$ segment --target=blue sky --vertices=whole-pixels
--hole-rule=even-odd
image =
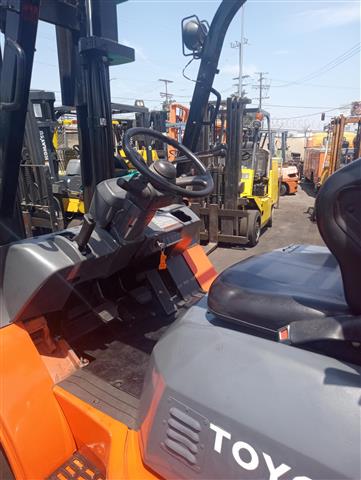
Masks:
[[[298,128],[322,126],[318,112],[338,108],[360,99],[360,52],[327,73],[318,76],[307,82],[300,81],[308,74],[316,71],[360,42],[360,0],[348,1],[249,0],[246,4],[245,15],[245,37],[249,40],[244,49],[244,69],[246,74],[253,75],[247,82],[256,83],[255,72],[266,72],[270,83],[269,98],[263,102],[279,126]],[[135,99],[143,98],[149,108],[159,108],[161,100],[159,93],[162,88],[158,78],[165,78],[175,81],[169,88],[175,99],[183,104],[190,100],[194,84],[182,78],[182,70],[188,59],[182,56],[180,24],[182,18],[194,13],[210,22],[220,1],[130,0],[118,6],[119,41],[136,49],[136,59],[134,63],[111,68],[111,85],[114,102],[133,103]],[[60,101],[56,53],[55,32],[52,26],[41,24],[39,31],[32,84],[33,88],[55,90]],[[219,65],[221,71],[216,80],[215,85],[224,97],[236,90],[232,78],[238,75],[238,51],[230,46],[231,42],[240,39],[240,13],[233,20],[226,37]],[[198,61],[186,71],[191,78],[197,75]],[[245,88],[251,98],[256,96],[256,90],[250,85]],[[326,118],[338,113],[337,109],[327,113]]]

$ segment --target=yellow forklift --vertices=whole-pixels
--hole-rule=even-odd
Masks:
[[[279,163],[273,152],[273,137],[271,133],[270,116],[268,112],[254,108],[247,107],[248,99],[233,97],[217,104],[210,103],[199,144],[200,156],[211,173],[215,184],[214,192],[201,204],[192,205],[194,209],[201,217],[202,221],[200,239],[209,244],[209,252],[220,243],[229,244],[246,244],[252,248],[258,243],[263,229],[272,226],[273,211],[279,200]]]
[[[124,152],[122,144],[124,134],[129,129],[136,126],[141,127],[148,126],[150,122],[150,114],[148,109],[143,105],[127,105],[112,102],[112,129],[114,145],[114,160],[115,176],[122,176],[129,173],[129,169],[133,169],[129,163]],[[80,223],[85,211],[79,151],[79,147],[76,144],[73,148],[76,155],[68,161],[65,170],[60,178],[60,188],[62,188],[62,200],[66,219],[69,225],[73,226]],[[137,152],[141,154],[144,160],[157,159],[156,152],[151,150],[150,145],[145,137],[136,139]],[[68,118],[62,119],[65,129],[67,125],[77,126],[76,113],[74,108],[71,111],[73,119]]]
[[[249,230],[249,242],[250,246],[254,246],[258,242],[262,227],[271,227],[273,220],[273,211],[279,200],[279,164],[278,159],[273,156],[270,117],[269,113],[258,109],[246,109],[245,114],[241,152],[241,168],[240,199],[246,199],[247,204],[243,207],[249,211],[253,211],[252,215],[253,219],[253,229]],[[266,121],[266,129],[263,128],[263,121]]]

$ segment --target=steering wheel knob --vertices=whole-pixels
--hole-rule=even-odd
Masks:
[[[156,160],[150,167],[150,169],[160,176],[173,183],[175,183],[176,177],[177,177],[177,173],[176,166],[170,162],[166,160]]]

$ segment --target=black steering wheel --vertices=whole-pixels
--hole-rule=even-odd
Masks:
[[[190,198],[199,198],[208,196],[213,191],[214,185],[212,177],[203,164],[194,153],[184,146],[173,139],[164,135],[160,132],[149,128],[135,127],[126,131],[123,138],[123,148],[129,160],[138,171],[147,178],[154,187],[170,193],[184,196]],[[177,178],[176,162],[171,162],[167,160],[157,160],[150,167],[146,164],[140,154],[131,146],[131,138],[138,135],[149,136],[173,147],[184,155],[201,173],[200,175],[186,176]],[[202,188],[195,190],[188,190],[186,186],[196,186]]]

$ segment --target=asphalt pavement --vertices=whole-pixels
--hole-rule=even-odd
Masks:
[[[317,225],[311,221],[307,210],[314,205],[314,196],[312,191],[307,184],[300,184],[297,194],[281,197],[279,208],[274,210],[273,223],[272,228],[267,228],[263,231],[258,245],[252,248],[244,246],[221,246],[211,253],[209,257],[218,272],[220,272],[229,266],[248,257],[280,248],[293,244],[302,244],[325,245],[318,232]]]

